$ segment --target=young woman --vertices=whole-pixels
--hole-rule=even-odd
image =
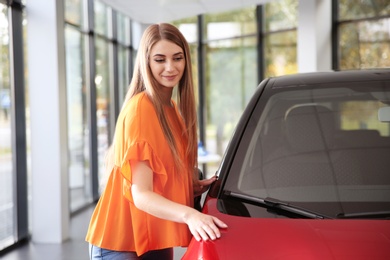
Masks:
[[[215,177],[205,180],[198,180],[197,164],[197,126],[196,109],[192,78],[191,63],[188,44],[178,29],[172,25],[163,23],[149,26],[145,31],[142,37],[131,84],[116,124],[115,136],[108,157],[107,168],[109,175],[105,188],[92,216],[86,239],[90,244],[90,259],[160,259],[173,259],[173,247],[188,245],[192,234],[197,241],[220,238],[220,228],[226,228],[226,224],[215,217],[201,213],[193,208],[194,194],[198,195],[205,191],[211,183],[215,181]],[[174,87],[177,87],[177,104],[171,99]]]

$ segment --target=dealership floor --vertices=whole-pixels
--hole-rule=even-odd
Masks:
[[[94,206],[94,205],[87,208],[72,216],[70,224],[70,239],[60,244],[38,244],[30,242],[11,250],[6,254],[0,257],[3,260],[88,260],[88,245],[84,240],[88,225]],[[175,248],[174,253],[174,260],[180,260],[185,251],[185,248]]]

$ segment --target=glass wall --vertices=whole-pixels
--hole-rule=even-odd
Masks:
[[[105,179],[105,157],[107,149],[110,144],[117,115],[121,106],[128,87],[130,77],[132,50],[130,32],[130,19],[124,15],[113,10],[101,1],[65,0],[65,11],[66,24],[65,28],[66,50],[67,97],[68,119],[68,147],[70,156],[69,169],[70,207],[72,213],[98,198]],[[92,9],[92,13],[87,11]]]
[[[194,85],[197,91],[199,89],[198,68],[198,27],[197,29],[198,23],[198,17],[190,17],[188,18],[177,21],[173,21],[172,24],[173,24],[179,29],[186,39],[189,44],[192,66]]]
[[[73,212],[83,206],[88,202],[92,202],[91,183],[91,176],[89,168],[90,161],[89,154],[89,133],[86,90],[85,81],[84,46],[83,36],[80,32],[67,24],[65,28],[66,48],[67,57],[66,62],[67,105],[68,129],[69,168],[68,169],[69,177],[70,199],[70,207]]]
[[[172,22],[181,32],[184,36],[189,44],[190,49],[191,61],[192,66],[191,68],[193,73],[193,77],[196,99],[197,97],[198,110],[200,109],[199,104],[199,98],[200,84],[198,76],[199,75],[198,70],[198,45],[199,47],[198,38],[198,17],[191,17],[177,21]],[[199,126],[199,121],[198,124]]]
[[[112,21],[112,9],[108,7],[100,1],[95,1],[94,10],[94,26],[97,36],[95,39],[95,66],[96,72],[94,81],[96,90],[96,109],[97,131],[98,164],[98,177],[100,185],[104,185],[105,175],[105,167],[104,169],[106,152],[110,144],[111,137],[110,128],[110,118],[114,117],[111,106],[116,105],[112,102],[110,95],[110,88],[115,88],[112,84],[113,70],[112,71],[113,57],[109,54],[113,47],[108,38],[113,38]]]
[[[262,75],[273,76],[293,73],[297,71],[296,50],[297,5],[299,1],[285,0],[281,2],[266,4],[262,14],[263,20],[261,20],[262,28],[258,28],[260,18],[257,14],[257,7],[253,6],[248,8],[221,13],[207,14],[197,17],[179,20],[174,22],[185,36],[193,51],[192,58],[196,86],[200,88],[199,105],[199,118],[200,138],[204,143],[207,155],[204,159],[201,155],[200,164],[208,165],[206,174],[214,174],[237,122],[250,98],[258,85]],[[264,69],[258,63],[259,52],[265,55],[261,57],[266,65]],[[258,50],[259,43],[258,39],[262,40],[264,47],[264,51]],[[198,28],[198,24],[202,24],[202,28]],[[201,38],[198,40],[199,30]],[[201,64],[195,63],[200,60]]]
[[[130,81],[130,75],[133,73],[130,71],[131,63],[130,51],[131,45],[131,39],[130,20],[129,18],[120,13],[117,13],[116,18],[117,28],[116,33],[118,41],[118,81],[119,91],[118,95],[119,99],[119,105],[121,106],[127,92]]]
[[[344,70],[349,69],[367,68],[390,67],[390,2],[385,0],[360,1],[358,5],[355,0],[338,0],[338,19],[337,24],[338,32],[337,51],[338,55],[337,57],[338,69]]]
[[[108,54],[109,47],[109,43],[104,39],[99,37],[95,39],[96,59],[96,74],[95,78],[96,94],[96,105],[97,109],[96,113],[97,121],[98,161],[99,177],[100,183],[104,178],[104,172],[105,156],[110,140],[110,106],[110,89],[109,52]]]
[[[11,128],[12,113],[11,112],[11,105],[10,66],[9,31],[8,14],[9,8],[5,5],[0,3],[0,250],[14,242],[15,219],[14,210],[15,206],[14,195],[14,188],[13,177],[14,173],[13,164],[13,158]]]
[[[282,0],[268,3],[264,6],[263,23],[264,59],[265,69],[264,73],[265,77],[277,76],[296,73],[298,72],[297,63],[297,21],[298,17],[297,13],[298,9],[298,0]]]
[[[210,153],[222,156],[229,141],[236,124],[244,109],[248,101],[258,84],[257,69],[257,33],[256,7],[251,7],[245,9],[215,14],[207,14],[204,16],[203,31],[203,36],[205,87],[205,129],[206,133],[205,142],[206,150]],[[215,172],[213,167],[218,166],[219,162],[217,159],[214,164],[209,162],[208,174]]]
[[[26,22],[25,18],[24,7],[20,1],[8,2],[0,1],[0,251],[20,240],[26,239],[28,235],[28,204],[30,200],[28,191],[27,160],[27,156],[29,145],[26,136],[28,124],[28,111],[26,108],[25,92],[27,92],[25,81],[26,73],[23,66],[24,60],[24,48],[25,28]]]
[[[71,213],[84,206],[92,201],[90,161],[89,146],[90,148],[89,137],[90,127],[88,123],[89,119],[88,116],[86,79],[85,68],[85,45],[83,35],[81,31],[83,27],[83,5],[81,0],[67,0],[65,6],[65,17],[68,23],[65,25],[66,69],[67,105],[68,127],[68,140],[69,162],[68,168],[70,197],[70,207]]]
[[[83,0],[66,0],[65,3],[65,20],[70,24],[72,24],[81,28],[84,28],[84,15],[83,17],[84,9]]]

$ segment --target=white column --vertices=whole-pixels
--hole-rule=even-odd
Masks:
[[[32,241],[39,243],[60,243],[69,237],[69,220],[67,159],[67,132],[65,66],[64,29],[64,5],[63,0],[27,0],[27,22],[28,78],[31,127],[31,162],[32,198]]]
[[[297,46],[298,72],[329,71],[332,67],[331,36],[332,21],[331,4],[331,0],[299,0],[298,15],[298,37]]]

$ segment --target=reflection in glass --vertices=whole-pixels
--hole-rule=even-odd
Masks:
[[[390,136],[390,126],[389,122],[385,121],[381,121],[378,115],[380,108],[389,108],[388,104],[382,100],[381,101],[375,100],[370,101],[364,100],[355,100],[351,101],[344,101],[340,107],[341,114],[340,127],[343,130],[374,130],[378,132],[381,136]],[[374,97],[377,96],[386,95],[386,93],[377,92],[372,94]]]
[[[4,5],[0,3],[0,250],[14,243],[15,239],[14,234],[15,226],[14,219],[16,219],[15,215],[13,194],[14,192],[13,174],[14,170],[13,168],[12,137],[11,125],[12,117],[11,111],[12,103],[10,85],[9,37],[8,22],[8,8]]]
[[[87,109],[86,94],[84,64],[83,58],[84,54],[82,34],[78,31],[67,25],[65,29],[66,45],[66,58],[67,92],[68,136],[69,164],[68,172],[69,176],[70,202],[70,207],[72,212],[84,206],[92,200],[91,187],[91,174],[89,168],[90,163],[89,152],[89,130],[87,114]]]
[[[104,172],[105,155],[110,142],[109,123],[110,114],[109,113],[110,109],[109,82],[110,84],[109,55],[109,45],[107,41],[101,38],[97,37],[95,42],[96,46],[96,62],[95,60],[96,68],[95,82],[96,90],[96,105],[97,109],[96,113],[97,121],[97,127],[98,155],[98,170],[99,182],[101,185],[104,180]]]
[[[335,77],[335,81],[328,80],[324,82],[312,75],[307,77],[284,78],[270,83],[274,88],[267,88],[256,104],[248,121],[249,125],[240,137],[240,144],[237,149],[225,187],[228,191],[254,196],[258,198],[270,197],[332,218],[340,217],[340,213],[347,214],[370,212],[388,212],[390,205],[390,183],[389,166],[390,140],[389,136],[390,120],[381,120],[377,115],[381,110],[390,108],[390,94],[384,71],[369,79],[372,74],[362,77],[350,74],[341,76],[321,74],[322,79]],[[355,81],[345,79],[353,77],[360,78]]]

